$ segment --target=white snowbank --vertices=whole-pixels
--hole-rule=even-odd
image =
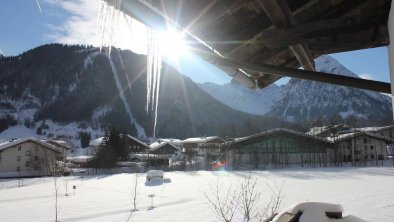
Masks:
[[[271,193],[266,184],[273,185],[273,181],[285,181],[283,190],[285,194],[281,210],[294,203],[307,201],[314,202],[322,201],[341,204],[345,210],[345,215],[351,214],[368,221],[389,222],[394,221],[394,167],[349,168],[285,169],[267,171],[251,171],[252,176],[258,178],[256,189],[262,193],[262,206],[268,203]],[[171,178],[171,183],[163,182],[160,186],[145,185],[145,174],[141,174],[138,181],[137,212],[133,212],[129,221],[138,222],[214,222],[218,221],[201,192],[208,192],[219,176],[224,185],[238,184],[240,178],[247,176],[248,172],[239,171],[231,172],[218,172],[195,171],[191,172],[166,172],[165,176]],[[104,175],[77,177],[59,177],[58,182],[58,188],[59,220],[71,222],[88,222],[127,221],[133,208],[130,196],[134,174],[119,174],[117,175]],[[53,179],[49,178],[24,179],[24,187],[18,187],[18,180],[14,179],[0,180],[0,209],[1,221],[14,222],[47,221],[54,221],[54,206],[55,200]],[[355,217],[349,217],[342,218],[342,222],[358,222]],[[150,209],[151,205],[150,194],[155,194],[154,200],[154,209]],[[67,181],[69,196],[65,196],[65,181]],[[71,187],[76,185],[75,196]],[[238,216],[234,221],[243,221]]]
[[[343,212],[343,208],[341,205],[335,204],[316,202],[306,202],[304,203],[299,203],[294,205],[278,215],[276,218],[280,218],[281,215],[285,213],[296,214],[299,212],[302,212],[299,222],[329,222],[332,220],[326,216],[326,212]],[[277,222],[277,219],[273,220]]]

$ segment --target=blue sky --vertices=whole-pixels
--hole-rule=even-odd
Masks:
[[[0,0],[0,53],[7,55],[16,55],[35,47],[52,42],[87,44],[97,45],[98,41],[96,33],[97,16],[99,8],[99,0],[38,0],[40,6],[42,10],[38,7],[36,0]],[[388,82],[389,78],[388,56],[386,47],[370,49],[341,53],[332,54],[332,56],[355,73],[364,78]],[[228,76],[212,66],[206,65],[201,65],[201,61],[190,55],[185,55],[180,62],[180,70],[191,77],[195,82],[209,82],[224,83],[230,80]],[[139,42],[124,38],[118,40],[123,44],[132,44],[129,42]],[[287,78],[277,81],[278,84],[283,84],[287,82]]]

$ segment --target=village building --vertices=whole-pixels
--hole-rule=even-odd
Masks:
[[[270,167],[289,167],[295,164],[303,166],[309,166],[313,167],[322,166],[328,166],[332,164],[335,158],[332,143],[328,140],[288,129],[278,128],[242,138],[238,138],[232,141],[225,143],[226,149],[225,157],[229,166],[234,169],[252,168],[255,169]]]
[[[84,155],[93,156],[95,156],[100,148],[105,145],[105,141],[104,137],[100,137],[94,140],[90,141],[89,146],[90,147],[84,148],[81,149],[85,149]]]
[[[323,138],[329,137],[333,135],[341,134],[345,132],[348,132],[352,130],[352,128],[347,125],[342,124],[338,124],[336,125],[331,125],[316,127],[311,128],[306,134]]]
[[[52,145],[58,148],[59,151],[60,149],[60,153],[57,153],[56,156],[57,160],[62,160],[64,162],[66,158],[66,157],[69,150],[70,152],[71,148],[65,141],[61,140],[47,139],[49,140],[43,140],[43,141]]]
[[[368,132],[372,134],[384,137],[391,139],[394,139],[394,125],[388,125],[390,126],[376,127],[372,127],[356,128],[355,131],[360,132]]]
[[[122,134],[122,138],[124,138],[125,145],[128,150],[132,153],[143,153],[148,152],[149,148],[149,146],[144,142],[135,137],[132,136],[128,134],[127,134],[123,137],[123,135]]]
[[[184,147],[183,149],[183,141],[178,139],[172,138],[161,138],[156,141],[158,142],[165,142],[170,144],[176,147],[179,151],[183,151]]]
[[[387,137],[378,134],[374,134],[370,132],[354,132],[352,133],[343,134],[335,137],[326,138],[333,142],[341,163],[348,163],[354,166],[358,166],[375,165],[383,164],[383,160],[386,160],[388,157],[388,145],[393,143],[393,140]]]
[[[216,136],[212,136],[208,137],[203,137],[189,138],[182,141],[185,154],[186,153],[203,156],[210,155],[217,155],[221,154],[220,149],[219,150],[217,144],[221,144],[225,142],[226,141],[221,138]]]
[[[176,154],[180,152],[180,150],[176,146],[171,143],[165,142],[161,140],[159,140],[149,145],[149,149],[147,153],[142,153],[130,154],[130,160],[134,162],[145,162],[147,163],[149,167],[161,168],[165,168],[170,166],[170,159],[172,159]]]
[[[62,172],[65,158],[64,154],[66,153],[63,148],[51,144],[45,141],[34,138],[26,138],[7,141],[0,144],[0,177],[20,177],[43,176],[55,175]]]

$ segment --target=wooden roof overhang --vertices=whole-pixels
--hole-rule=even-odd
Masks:
[[[195,53],[222,69],[245,85],[250,88],[262,88],[285,76],[311,80],[389,93],[391,93],[390,84],[381,82],[319,72],[315,72],[314,59],[320,55],[389,45],[389,38],[387,24],[391,0],[162,0],[122,0],[120,7],[121,11],[153,28],[163,28],[169,23],[182,30],[186,30],[189,34],[187,38]],[[112,0],[104,0],[111,4]]]

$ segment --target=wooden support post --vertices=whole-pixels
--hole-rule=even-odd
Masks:
[[[297,24],[285,0],[261,0],[260,3],[262,7],[270,19],[277,28],[289,28]],[[289,47],[292,52],[297,59],[301,66],[306,70],[315,70],[315,66],[313,57],[307,44],[296,44],[294,45],[290,45]]]

